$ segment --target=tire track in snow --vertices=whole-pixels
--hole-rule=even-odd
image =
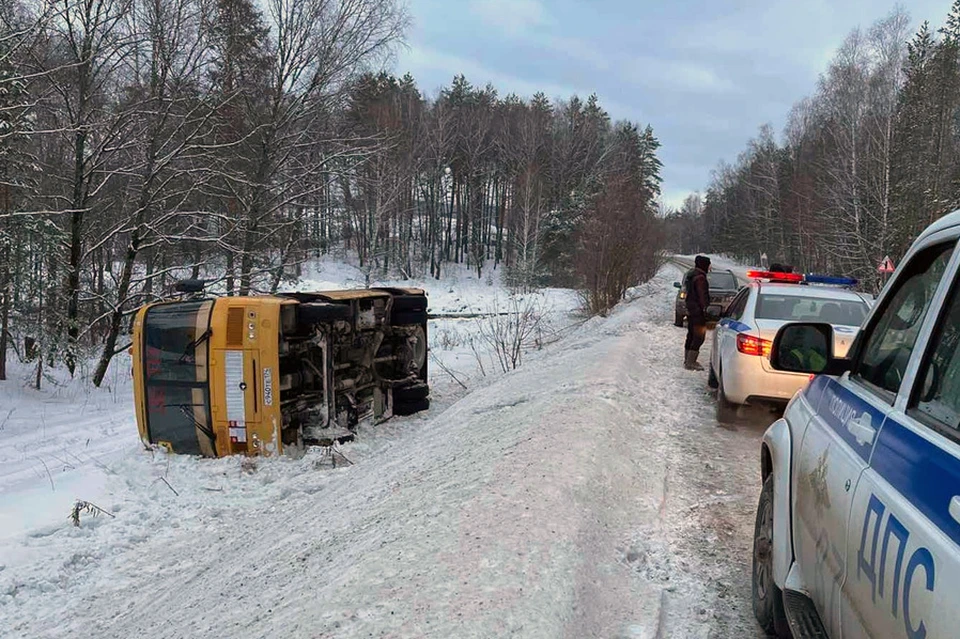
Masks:
[[[694,578],[694,588],[701,590],[698,597],[686,598],[688,605],[695,606],[695,617],[704,622],[704,634],[684,635],[681,630],[685,623],[678,606],[672,607],[664,636],[699,636],[719,639],[764,636],[753,619],[751,596],[751,572],[753,525],[759,489],[759,445],[763,432],[775,417],[762,411],[746,411],[733,430],[723,428],[715,419],[715,401],[706,386],[706,374],[685,372],[678,363],[666,372],[675,378],[677,393],[665,401],[676,402],[685,420],[672,434],[675,446],[671,465],[675,469],[673,484],[684,488],[669,504],[667,519],[674,522],[672,549]],[[684,331],[668,326],[672,306],[666,306],[661,317],[664,340],[672,333],[679,353]],[[709,362],[709,335],[701,359]]]

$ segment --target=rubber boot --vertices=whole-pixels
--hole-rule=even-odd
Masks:
[[[696,371],[703,371],[704,367],[698,362],[699,350],[692,350],[691,353],[691,359],[692,369]]]
[[[686,351],[686,355],[684,367],[688,370],[697,371],[702,371],[703,367],[696,361],[699,355],[699,351],[695,350],[689,350],[691,351]]]

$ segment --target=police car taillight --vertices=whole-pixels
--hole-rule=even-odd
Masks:
[[[770,271],[753,270],[749,270],[746,274],[749,279],[754,279],[767,280],[771,282],[786,283],[799,283],[803,282],[803,275],[798,273],[790,273]]]
[[[770,341],[751,335],[741,333],[737,335],[736,343],[738,351],[746,355],[769,357],[772,345]]]

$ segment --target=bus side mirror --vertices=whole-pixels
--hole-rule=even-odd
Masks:
[[[783,326],[778,332],[771,347],[770,360],[771,367],[775,370],[794,373],[838,375],[850,370],[850,359],[834,358],[834,329],[829,323],[791,323]]]
[[[190,294],[200,293],[204,291],[205,281],[198,279],[184,279],[176,282],[174,286],[174,290],[179,293]]]

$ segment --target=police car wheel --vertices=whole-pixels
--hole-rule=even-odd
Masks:
[[[729,401],[725,394],[724,390],[722,372],[717,377],[717,391],[716,414],[716,418],[718,422],[725,423],[733,421],[736,417],[737,413],[737,406],[733,403]]]
[[[752,585],[752,600],[755,617],[763,630],[767,635],[784,639],[791,637],[783,606],[782,590],[773,581],[773,478],[771,474],[764,482],[757,508],[753,552]]]

